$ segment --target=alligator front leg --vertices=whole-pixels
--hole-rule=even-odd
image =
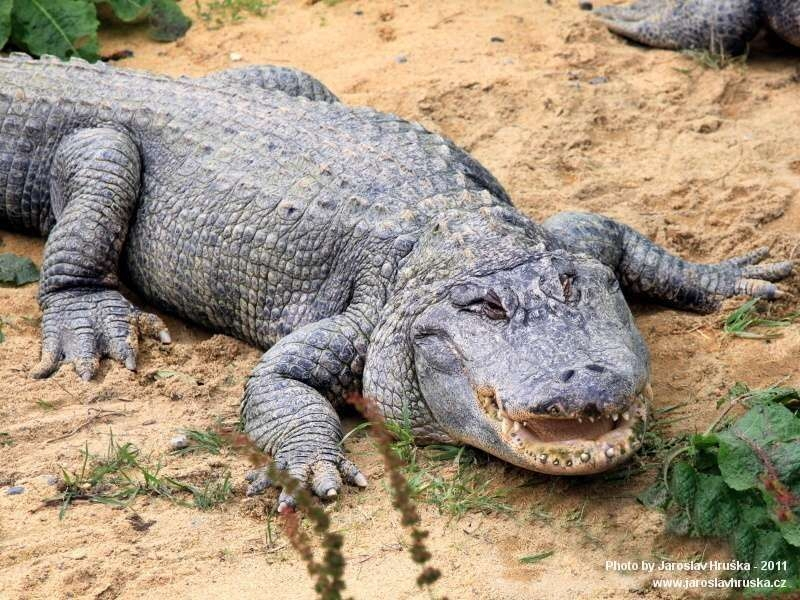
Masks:
[[[747,295],[772,299],[779,298],[783,294],[773,282],[787,277],[793,270],[792,261],[757,264],[768,255],[768,248],[761,248],[740,257],[709,265],[691,263],[669,253],[628,226],[599,215],[587,213],[560,213],[544,222],[543,227],[552,234],[554,241],[565,250],[587,254],[596,258],[614,270],[622,285],[629,291],[674,307],[701,312],[711,312],[717,309],[721,299],[738,295]]]
[[[759,32],[761,18],[761,0],[639,0],[629,5],[613,5],[597,8],[594,12],[601,17],[601,21],[613,32],[643,44],[661,48],[707,50],[716,54],[738,54],[745,50],[748,42]]]
[[[139,311],[118,292],[117,266],[131,217],[138,198],[142,164],[137,147],[127,134],[114,128],[92,128],[78,131],[67,136],[59,145],[52,164],[50,193],[51,205],[56,222],[46,242],[38,300],[43,311],[42,329],[43,337],[41,361],[31,374],[37,378],[46,377],[56,371],[63,360],[73,363],[77,373],[84,380],[91,379],[97,370],[100,358],[107,356],[123,362],[131,371],[136,368],[138,331],[160,337],[162,342],[169,342],[169,334],[159,318]]]
[[[342,434],[340,421],[332,405],[325,396],[340,397],[355,386],[362,370],[367,347],[368,333],[358,319],[346,313],[301,328],[281,340],[266,352],[247,384],[242,407],[245,429],[250,438],[261,448],[272,455],[276,467],[305,485],[310,483],[313,493],[324,498],[337,496],[343,482],[362,487],[367,486],[367,480],[355,465],[345,457],[341,444]],[[264,471],[253,478],[248,494],[259,493],[272,484]],[[279,512],[295,507],[295,499],[282,490],[279,500]]]

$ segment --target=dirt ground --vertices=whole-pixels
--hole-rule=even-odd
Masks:
[[[165,46],[148,41],[142,29],[111,31],[103,35],[103,52],[133,48],[135,56],[121,65],[171,74],[199,75],[228,67],[262,63],[297,66],[316,75],[347,103],[372,106],[419,122],[454,139],[489,167],[527,214],[540,219],[566,208],[598,211],[633,225],[665,246],[695,261],[714,261],[766,244],[779,256],[793,255],[800,241],[799,53],[769,39],[756,44],[746,65],[712,70],[681,54],[632,46],[609,34],[571,0],[372,1],[308,4],[298,0],[281,0],[265,15],[210,31],[199,18],[185,39]],[[245,345],[166,316],[175,343],[167,348],[145,341],[137,375],[106,362],[96,382],[80,384],[69,367],[45,382],[27,377],[40,352],[35,285],[18,289],[0,288],[0,314],[5,322],[6,341],[0,345],[0,427],[14,442],[0,449],[0,598],[313,598],[305,569],[275,523],[273,545],[267,542],[267,515],[277,497],[245,498],[242,477],[250,465],[239,455],[164,457],[165,473],[198,482],[230,469],[236,483],[232,500],[206,513],[156,498],[138,498],[129,509],[78,503],[60,521],[57,507],[39,508],[57,492],[47,481],[61,468],[78,469],[83,446],[102,453],[110,435],[160,456],[177,429],[211,427],[217,417],[234,420],[244,380],[261,353]],[[647,575],[605,570],[605,560],[726,555],[719,546],[663,537],[661,517],[639,506],[633,496],[650,482],[651,474],[635,477],[626,483],[539,477],[494,461],[484,468],[494,487],[508,487],[512,515],[470,514],[456,521],[426,505],[421,508],[436,566],[445,573],[435,592],[453,599],[672,598],[650,588]],[[738,379],[757,387],[783,380],[797,383],[800,329],[792,327],[773,342],[723,339],[720,315],[701,316],[636,305],[637,322],[651,348],[655,407],[691,402],[672,432],[700,430],[714,418],[716,400]],[[403,548],[406,541],[385,491],[382,464],[369,441],[361,436],[347,446],[372,483],[366,492],[348,490],[329,509],[335,527],[345,534],[348,591],[357,598],[425,598],[414,586],[415,570]],[[41,261],[43,242],[3,232],[3,249]],[[554,554],[534,565],[521,564],[519,558],[547,551]],[[179,370],[190,378],[156,379],[156,370]],[[153,525],[138,531],[129,518],[135,512]],[[9,485],[25,486],[23,495],[6,495]],[[793,304],[783,301],[774,310],[789,311]],[[799,280],[792,278],[786,288],[796,292]]]

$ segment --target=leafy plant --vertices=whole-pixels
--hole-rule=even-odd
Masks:
[[[0,285],[22,286],[28,283],[34,282],[39,279],[39,271],[33,262],[28,258],[9,253],[2,253],[0,256]],[[0,0],[0,4],[4,1]]]
[[[728,395],[728,405],[717,420],[705,433],[692,436],[687,444],[675,450],[665,462],[662,478],[638,497],[647,506],[664,510],[667,515],[666,531],[680,535],[727,538],[736,559],[750,566],[736,575],[749,580],[785,579],[788,585],[781,592],[800,589],[800,416],[791,408],[798,399],[797,389],[772,387],[762,390],[752,390],[738,383]],[[731,408],[738,404],[749,409],[737,419],[727,417]],[[749,592],[763,594],[767,590],[750,588]]]
[[[36,56],[45,54],[54,55],[64,59],[75,56],[92,61],[99,59],[99,43],[97,33],[100,23],[98,13],[126,23],[147,22],[149,36],[158,41],[173,41],[184,35],[191,25],[191,20],[185,16],[175,0],[0,0],[0,49],[9,44]]]

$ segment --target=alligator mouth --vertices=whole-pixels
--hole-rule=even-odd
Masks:
[[[478,401],[491,423],[499,432],[502,439],[529,469],[548,474],[563,475],[583,475],[603,472],[625,462],[640,448],[647,421],[647,401],[652,401],[652,389],[648,383],[642,391],[629,398],[625,409],[619,412],[589,416],[579,415],[567,417],[549,416],[537,416],[524,421],[511,419],[505,411],[501,401],[492,389],[485,387],[478,389]]]

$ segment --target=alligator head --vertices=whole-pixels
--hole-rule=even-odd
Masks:
[[[421,248],[410,263],[425,262],[428,268],[408,267],[416,276],[405,275],[402,289],[384,310],[384,320],[376,330],[367,358],[364,380],[365,394],[376,399],[386,417],[397,419],[405,409],[417,438],[423,441],[449,441],[471,445],[526,469],[559,475],[599,473],[627,460],[640,445],[647,414],[645,399],[650,395],[648,353],[612,271],[595,259],[548,248],[545,234],[532,223],[499,226],[493,221],[477,224],[481,242],[469,243],[474,236],[457,234],[458,243],[442,248]],[[455,255],[460,259],[450,262],[442,257]]]

